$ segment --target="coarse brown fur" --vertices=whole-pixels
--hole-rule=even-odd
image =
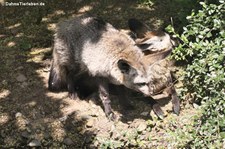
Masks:
[[[177,96],[177,95],[173,82],[171,75],[171,70],[170,66],[171,62],[170,60],[166,58],[171,52],[175,43],[170,37],[169,35],[161,31],[150,31],[147,25],[143,23],[136,19],[130,19],[128,22],[129,27],[131,31],[133,31],[136,35],[136,40],[135,38],[136,43],[142,50],[145,55],[142,59],[147,68],[147,72],[149,81],[149,86],[152,98],[157,100],[163,98],[167,97],[171,97],[172,99],[173,109],[176,114],[179,114],[180,110],[180,102]],[[162,119],[164,114],[163,112],[158,104],[157,103],[153,105],[153,109],[157,116],[158,116]],[[156,57],[157,56],[154,61],[152,57]],[[159,54],[162,57],[158,57]]]
[[[79,17],[68,20],[58,24],[58,25],[54,40],[53,57],[49,80],[49,89],[52,91],[60,91],[63,89],[67,89],[72,98],[76,98],[77,88],[77,81],[84,75],[90,76],[97,80],[99,96],[104,106],[106,115],[114,119],[114,116],[110,104],[108,89],[108,83],[119,85],[123,85],[131,89],[141,92],[146,95],[150,94],[145,65],[141,62],[144,55],[141,50],[129,36],[120,32],[111,25],[98,18],[88,16],[84,15]]]

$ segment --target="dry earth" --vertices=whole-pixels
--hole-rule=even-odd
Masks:
[[[50,65],[52,36],[55,28],[55,24],[60,20],[81,14],[88,13],[102,17],[116,27],[126,29],[126,20],[132,17],[140,18],[153,28],[163,27],[169,22],[170,18],[166,12],[159,9],[166,9],[166,4],[149,7],[141,5],[137,2],[128,0],[118,1],[85,2],[87,1],[75,2],[67,0],[61,3],[53,1],[43,1],[46,5],[43,7],[12,7],[0,6],[0,13],[1,19],[0,28],[0,100],[0,148],[95,148],[168,148],[173,148],[179,145],[176,141],[176,137],[174,133],[177,129],[189,124],[193,118],[195,111],[188,103],[182,104],[182,110],[179,116],[174,115],[171,110],[171,103],[162,106],[167,115],[164,120],[159,120],[152,111],[150,100],[142,99],[141,96],[130,97],[130,102],[135,108],[132,110],[125,110],[118,101],[117,96],[112,95],[112,107],[120,119],[115,122],[109,121],[106,117],[102,108],[101,104],[95,94],[85,99],[71,100],[68,96],[67,92],[56,93],[52,93],[47,90],[47,84]]]

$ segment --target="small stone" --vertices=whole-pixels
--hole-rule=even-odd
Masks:
[[[27,139],[30,137],[29,133],[27,131],[23,131],[21,134],[21,136]]]
[[[28,84],[27,82],[23,82],[21,86],[23,88],[25,88],[29,85]]]
[[[32,101],[28,103],[28,106],[33,107],[37,105],[37,102],[36,101]]]
[[[199,105],[198,105],[194,103],[193,102],[193,107],[196,109],[200,108],[199,107]]]
[[[43,126],[40,127],[41,131],[45,131],[47,129]]]
[[[63,141],[64,144],[69,145],[73,145],[75,143],[69,138],[65,138]]]
[[[9,83],[5,80],[3,80],[2,83],[2,85],[7,85]]]
[[[12,47],[16,45],[16,43],[14,42],[10,42],[6,45],[9,47]]]
[[[86,124],[87,127],[90,128],[93,126],[94,122],[94,120],[93,119],[89,119],[87,123]]]
[[[97,139],[94,143],[94,147],[97,147],[99,143]]]
[[[137,143],[135,139],[133,139],[130,141],[130,145],[133,146],[137,146]]]
[[[76,128],[78,132],[82,131],[83,129],[83,127],[81,126],[79,126]]]
[[[16,68],[18,69],[16,70],[21,70],[25,67],[22,66],[20,66]]]
[[[128,129],[125,136],[127,140],[127,138],[135,138],[137,135],[137,133],[135,129]]]
[[[66,115],[64,116],[60,118],[59,117],[59,121],[63,122],[67,120],[68,116]]]
[[[31,141],[28,145],[28,146],[32,147],[36,147],[41,146],[41,142],[39,140],[35,139]]]
[[[86,143],[88,143],[92,142],[92,136],[87,136],[85,140]]]
[[[145,135],[140,135],[139,138],[140,140],[144,140],[145,139]]]
[[[140,132],[144,131],[147,127],[146,123],[143,123],[139,124],[139,125],[137,129],[138,132]]]
[[[15,114],[16,119],[17,118],[22,117],[22,113],[18,112]]]
[[[37,134],[40,134],[41,132],[40,128],[39,130],[38,128],[36,131]]]
[[[139,115],[144,116],[148,116],[149,112],[143,112]]]
[[[151,120],[148,121],[148,126],[152,127],[151,128],[155,126],[156,124],[156,122]]]
[[[31,133],[32,131],[30,128],[26,128],[27,132]]]
[[[75,127],[76,126],[78,122],[75,120],[73,120],[72,123]]]
[[[20,74],[18,74],[18,76],[16,78],[17,81],[22,82],[26,81],[28,79],[24,76],[26,75]]]
[[[46,132],[45,134],[44,132],[44,138],[47,139],[51,138],[50,134]]]

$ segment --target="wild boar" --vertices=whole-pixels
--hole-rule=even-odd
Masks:
[[[60,91],[63,89],[67,89],[71,98],[76,98],[77,80],[85,74],[97,80],[99,96],[103,104],[106,115],[111,119],[115,119],[115,116],[112,111],[110,103],[108,88],[108,84],[110,83],[118,85],[123,85],[133,90],[143,93],[145,95],[150,95],[147,74],[145,66],[142,62],[142,59],[144,55],[140,48],[135,43],[132,38],[116,29],[110,24],[105,22],[101,19],[85,15],[65,21],[58,24],[55,36],[54,36],[53,59],[49,77],[48,88],[52,91]],[[157,57],[152,58],[157,60]]]

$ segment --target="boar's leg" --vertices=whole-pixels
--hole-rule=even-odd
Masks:
[[[115,114],[112,111],[112,109],[110,104],[111,100],[110,102],[109,91],[108,82],[104,80],[100,79],[99,78],[98,84],[99,82],[99,97],[100,99],[103,104],[104,110],[107,117],[111,120],[115,120],[116,118]]]
[[[152,107],[155,114],[161,119],[165,118],[164,117],[164,113],[159,104],[157,103],[153,104],[153,107]]]
[[[163,98],[167,98],[168,96],[172,98],[172,100],[173,110],[175,114],[179,115],[180,111],[180,101],[178,97],[177,98],[177,93],[174,86],[173,85],[172,83],[170,86],[171,87],[166,88],[165,91],[164,90],[162,94],[155,95],[151,97],[155,100],[158,100]],[[163,115],[164,115],[163,112],[160,107],[156,102],[153,106],[153,110],[158,117],[162,119]]]
[[[161,108],[157,101],[158,100],[165,98],[168,98],[170,95],[166,92],[168,91],[164,92],[163,90],[163,93],[151,96],[154,100],[156,103],[153,104],[153,110],[156,115],[161,119],[165,118],[164,117],[164,113]]]
[[[174,86],[173,85],[170,89],[172,100],[173,108],[173,112],[174,110],[175,114],[179,115],[180,111],[180,101],[178,97],[177,98],[177,93]]]
[[[180,111],[180,101],[177,95],[177,93],[173,84],[169,84],[171,85],[167,88],[166,88],[165,92],[167,92],[172,99],[171,102],[172,100],[173,109],[174,113],[178,115],[179,115]]]
[[[78,75],[77,77],[74,77],[74,75],[73,71],[72,71],[68,73],[67,78],[67,88],[69,93],[69,97],[72,99],[76,99],[78,96],[76,83],[76,79],[77,81],[79,79]]]
[[[79,92],[81,89],[83,84],[85,87],[85,80],[89,81],[89,83],[94,81],[90,81],[94,79],[89,79],[89,75],[88,74],[84,72],[80,72],[80,70],[79,69],[75,70],[74,69],[72,70],[68,70],[67,77],[67,88],[69,93],[69,97],[73,99],[75,99],[79,97],[80,99],[79,93],[81,92]]]
[[[66,71],[64,67],[60,67],[56,65],[55,67],[54,63],[53,61],[51,68],[49,76],[48,85],[48,89],[53,92],[58,92],[63,90],[66,89],[66,84],[65,77]]]

